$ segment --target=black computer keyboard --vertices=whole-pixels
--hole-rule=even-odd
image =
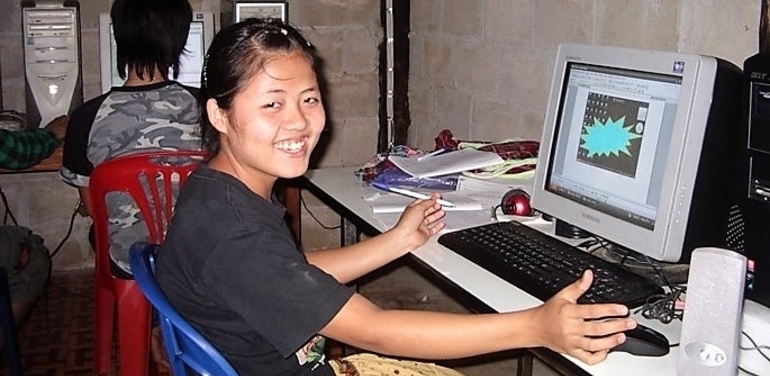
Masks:
[[[544,302],[557,292],[579,278],[585,269],[591,269],[595,276],[592,286],[578,301],[582,303],[603,303],[607,302],[624,304],[631,309],[643,305],[649,296],[663,293],[662,288],[646,278],[632,272],[619,265],[602,259],[537,230],[517,222],[513,221],[488,224],[444,234],[439,237],[438,242],[448,248]]]

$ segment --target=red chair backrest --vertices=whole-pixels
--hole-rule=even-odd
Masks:
[[[159,151],[157,152],[127,155],[108,160],[96,166],[90,177],[89,190],[91,215],[94,225],[97,265],[102,262],[109,263],[109,248],[108,213],[105,198],[109,192],[123,192],[128,194],[136,204],[148,229],[149,241],[160,244],[164,240],[166,230],[171,217],[176,199],[175,194],[198,164],[209,155],[201,151]]]

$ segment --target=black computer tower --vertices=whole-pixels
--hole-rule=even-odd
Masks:
[[[742,165],[737,169],[743,176],[739,185],[742,192],[740,203],[744,229],[744,252],[749,260],[746,298],[754,300],[770,308],[770,53],[761,53],[744,60],[744,90],[743,88],[745,124],[745,146],[742,157]]]

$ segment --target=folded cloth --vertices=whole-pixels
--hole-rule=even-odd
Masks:
[[[54,133],[47,129],[43,128],[35,128],[37,129],[10,131],[12,130],[0,129],[0,168],[19,170],[28,168],[38,163],[47,157],[51,155],[61,142]]]

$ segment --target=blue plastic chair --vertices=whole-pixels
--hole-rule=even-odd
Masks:
[[[22,376],[23,374],[19,345],[10,295],[9,283],[5,269],[0,268],[0,331],[2,335],[4,346],[4,350],[8,358],[9,368],[12,376]]]
[[[144,295],[157,312],[163,334],[163,338],[171,366],[173,374],[177,376],[185,376],[188,369],[194,371],[200,375],[237,376],[237,373],[219,351],[215,348],[174,309],[158,285],[154,273],[154,258],[160,246],[156,244],[142,242],[138,242],[132,245],[129,258],[132,272],[135,281]]]

